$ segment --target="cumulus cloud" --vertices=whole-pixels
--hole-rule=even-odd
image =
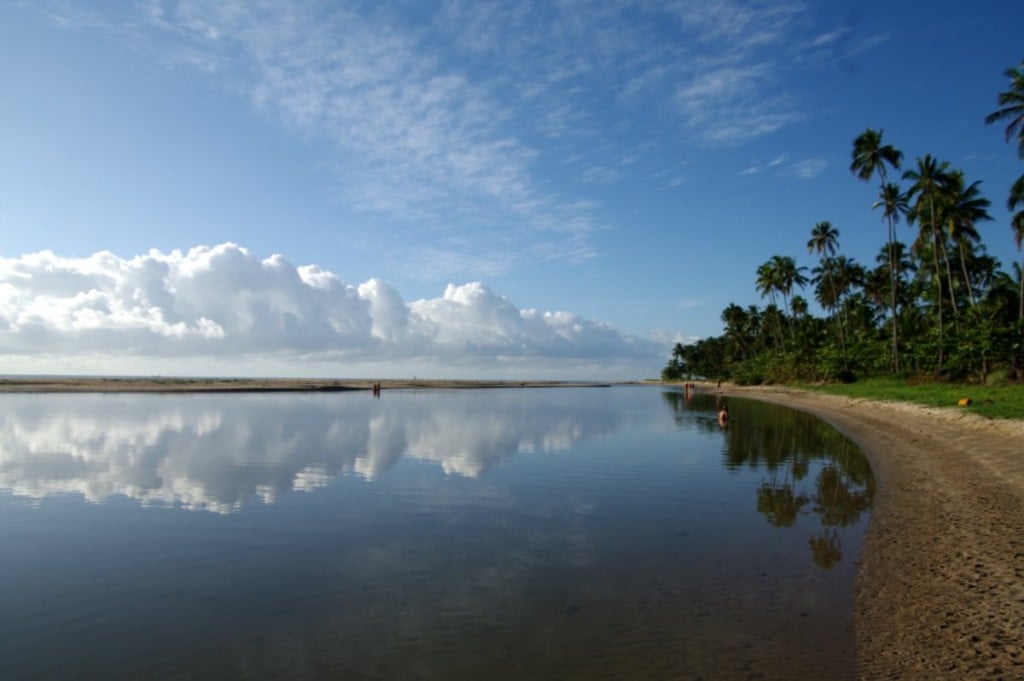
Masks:
[[[27,360],[38,356],[132,358],[139,362],[156,359],[271,356],[301,375],[320,362],[376,363],[379,372],[389,362],[421,360],[441,373],[446,367],[498,369],[517,375],[550,362],[571,377],[575,369],[604,367],[613,375],[619,365],[657,364],[661,347],[570,312],[521,309],[480,282],[449,284],[440,297],[406,302],[395,288],[376,278],[354,286],[315,265],[296,266],[278,254],[262,260],[241,245],[228,243],[167,253],[156,251],[126,259],[104,250],[85,258],[66,258],[49,251],[0,260],[0,355]]]

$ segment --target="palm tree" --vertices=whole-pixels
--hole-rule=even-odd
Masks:
[[[875,259],[878,267],[884,274],[886,286],[884,291],[887,305],[890,297],[890,290],[893,270],[895,270],[899,291],[897,302],[898,307],[908,305],[910,301],[904,287],[905,281],[903,277],[904,272],[913,273],[916,269],[915,263],[907,253],[907,246],[899,241],[892,243],[892,250],[887,243],[881,247]]]
[[[722,311],[721,318],[726,327],[724,335],[727,342],[727,348],[732,359],[738,361],[747,359],[748,353],[752,350],[751,341],[747,333],[749,326],[749,316],[747,310],[732,302]]]
[[[811,239],[807,242],[808,252],[815,252],[827,259],[834,255],[838,247],[838,239],[839,233],[837,229],[833,227],[829,221],[823,221],[818,223],[812,228],[811,235]]]
[[[757,270],[757,277],[755,285],[762,298],[767,296],[772,304],[776,303],[775,294],[776,290],[777,274],[772,260],[769,260],[759,266]]]
[[[1007,143],[1016,136],[1018,156],[1024,160],[1024,60],[1018,67],[1005,69],[1004,74],[1010,81],[1008,89],[997,96],[1000,108],[985,117],[986,125],[1001,121],[1009,121],[1005,130],[1005,136]],[[1011,212],[1019,206],[1024,207],[1024,174],[1011,187],[1008,203]],[[1012,217],[1011,222],[1018,250],[1022,249],[1024,242],[1024,209]],[[1020,321],[1024,321],[1024,277],[1021,281]],[[1022,269],[1024,269],[1024,257],[1022,257]]]
[[[780,256],[776,255],[771,258],[776,276],[776,288],[783,297],[791,334],[791,340],[795,342],[795,331],[790,300],[790,295],[795,285],[803,288],[809,280],[803,273],[806,267],[796,265],[795,259],[789,256]]]
[[[884,185],[886,177],[886,165],[890,166],[895,170],[899,170],[904,155],[891,145],[882,145],[883,130],[874,130],[869,128],[854,140],[850,170],[856,174],[859,179],[866,181],[870,180],[872,176],[877,174]]]
[[[882,140],[883,131],[869,128],[854,140],[850,170],[856,174],[859,179],[867,181],[875,174],[879,177],[881,197],[887,208],[883,215],[887,222],[888,231],[887,240],[891,250],[896,239],[895,225],[898,220],[899,200],[900,193],[897,185],[892,185],[895,189],[889,189],[886,182],[886,165],[890,166],[894,170],[899,170],[902,162],[903,154],[891,145],[883,145]],[[893,270],[891,284],[892,340],[892,366],[894,372],[899,372],[898,336],[898,317],[896,308],[897,288],[898,281]],[[895,192],[890,198],[889,192]],[[891,198],[892,209],[889,208]]]
[[[777,310],[776,299],[776,293],[779,289],[779,275],[775,260],[776,256],[758,267],[757,272],[756,287],[762,298],[766,296],[770,299],[770,307]],[[780,331],[776,318],[775,320],[775,344],[776,349],[780,343]]]
[[[1018,210],[1011,218],[1011,226],[1014,232],[1014,238],[1017,249],[1022,252],[1021,268],[1024,272],[1024,176],[1022,176],[1012,185],[1008,202],[1008,210],[1013,211]],[[1019,321],[1024,322],[1024,275],[1020,279],[1020,298]]]
[[[804,287],[809,280],[803,273],[807,267],[796,265],[795,259],[789,256],[782,256],[774,255],[772,259],[773,267],[776,273],[777,279],[776,289],[783,295],[785,305],[788,313],[790,313],[789,297],[794,286]]]
[[[887,221],[888,231],[887,247],[889,252],[889,261],[897,266],[889,269],[890,308],[892,319],[892,362],[894,371],[899,372],[898,335],[898,308],[900,273],[899,266],[900,258],[895,251],[899,244],[896,239],[895,228],[899,221],[900,216],[908,213],[909,209],[906,196],[896,183],[889,182],[882,185],[878,201],[873,204],[873,208],[883,207],[883,218]]]
[[[1018,67],[1005,69],[1004,74],[1010,81],[1008,89],[998,94],[998,103],[1000,108],[986,116],[985,121],[987,125],[1000,121],[1009,121],[1005,131],[1006,142],[1016,137],[1018,145],[1018,156],[1024,160],[1024,60]]]
[[[822,266],[813,270],[816,276],[811,281],[817,283],[821,280],[817,278],[823,273],[830,289],[832,305],[825,305],[830,312],[834,311],[835,304],[838,299],[834,280],[832,274],[831,259],[838,247],[838,230],[832,226],[828,220],[817,223],[812,229],[811,236],[807,243],[808,252],[816,252],[822,256]],[[843,358],[843,365],[844,371],[848,369],[844,326],[841,319],[837,317],[841,350]],[[819,302],[823,299],[819,296]]]
[[[937,290],[937,314],[939,343],[937,373],[941,373],[944,359],[943,342],[943,318],[942,311],[943,303],[941,273],[939,262],[939,254],[942,249],[938,227],[936,203],[941,207],[949,180],[948,162],[940,163],[928,153],[922,158],[917,159],[917,170],[907,170],[903,175],[903,179],[910,180],[912,184],[907,193],[908,202],[916,198],[914,205],[908,215],[908,221],[918,221],[922,228],[922,243],[924,240],[924,219],[927,218],[929,225],[929,233],[933,241],[933,262],[935,269],[935,283]]]
[[[965,245],[970,243],[972,251],[980,236],[974,223],[992,219],[987,210],[991,202],[982,196],[978,187],[980,180],[966,186],[962,171],[955,171],[949,177],[947,202],[943,214],[944,222],[949,236],[958,246],[962,272],[969,299],[972,307],[976,307],[977,303],[973,291],[972,283],[967,270]]]

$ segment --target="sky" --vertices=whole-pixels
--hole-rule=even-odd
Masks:
[[[764,305],[754,286],[756,267],[777,253],[814,266],[805,246],[813,225],[827,219],[840,231],[840,252],[872,265],[887,232],[873,204],[878,186],[858,181],[849,170],[852,140],[870,126],[904,153],[908,165],[928,152],[965,172],[991,200],[993,221],[980,226],[983,242],[1007,269],[1017,258],[1005,202],[1010,186],[1024,169],[1000,127],[983,124],[1008,82],[1002,71],[1023,61],[1024,3],[1014,2],[738,2],[733,0],[262,2],[137,1],[133,2],[0,2],[0,374],[71,374],[628,379],[658,376],[674,344],[722,333],[721,310],[730,303]]]

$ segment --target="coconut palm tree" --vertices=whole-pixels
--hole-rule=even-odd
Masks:
[[[883,207],[883,217],[886,221],[888,228],[888,234],[887,247],[889,251],[889,260],[897,266],[889,270],[890,279],[889,283],[892,339],[892,367],[895,373],[900,371],[898,347],[898,315],[897,302],[899,298],[900,271],[898,267],[900,260],[899,256],[894,252],[899,244],[896,239],[895,228],[899,221],[901,215],[906,215],[909,209],[906,196],[896,183],[889,182],[882,185],[878,201],[873,204],[873,208]]]
[[[874,175],[879,176],[881,200],[886,207],[883,216],[887,223],[887,242],[891,248],[896,239],[895,225],[898,221],[900,192],[897,185],[892,185],[895,189],[888,189],[886,179],[886,165],[890,166],[893,170],[899,170],[902,162],[903,154],[893,146],[882,144],[883,131],[869,128],[854,140],[850,170],[861,180],[868,181]],[[892,367],[894,372],[899,372],[898,335],[898,317],[896,308],[897,284],[896,272],[893,272],[891,284],[892,340]]]
[[[929,154],[917,159],[917,169],[908,170],[903,175],[903,179],[912,183],[907,193],[907,202],[916,201],[908,214],[908,221],[912,222],[917,221],[922,230],[920,241],[925,242],[925,224],[927,220],[927,233],[933,241],[933,262],[935,270],[935,283],[937,290],[937,316],[939,343],[937,373],[941,373],[944,361],[943,340],[943,317],[942,274],[939,261],[939,255],[943,250],[943,244],[940,238],[938,214],[946,195],[946,191],[949,181],[948,162],[939,162]]]
[[[811,234],[811,238],[807,243],[808,253],[816,252],[824,258],[831,258],[835,253],[838,248],[838,239],[839,233],[837,229],[833,227],[829,221],[823,221],[816,224],[812,229]]]
[[[770,308],[777,310],[776,297],[776,293],[779,289],[780,284],[778,268],[776,266],[775,257],[758,266],[755,285],[762,298],[767,296],[770,301]],[[765,320],[770,318],[774,321],[775,343],[776,349],[780,343],[781,335],[776,314],[770,315],[765,314]]]
[[[982,196],[978,186],[981,181],[976,181],[967,186],[962,171],[954,171],[949,177],[947,202],[943,211],[943,219],[948,235],[958,247],[964,283],[972,307],[976,307],[977,303],[973,290],[972,282],[967,269],[965,247],[969,244],[973,251],[975,244],[980,241],[980,236],[975,226],[976,222],[993,220],[987,210],[991,202]]]
[[[1022,253],[1021,270],[1024,271],[1024,175],[1012,185],[1008,205],[1009,210],[1014,211],[1020,208],[1013,216],[1011,220],[1011,225],[1014,231],[1014,238],[1017,248]],[[1020,298],[1019,321],[1024,322],[1024,275],[1020,279]]]
[[[803,266],[797,266],[794,258],[787,256],[774,255],[772,259],[773,267],[777,275],[776,289],[782,294],[788,314],[790,311],[789,298],[794,286],[802,288],[807,284],[808,280],[803,273],[807,268]]]
[[[1024,160],[1024,60],[1019,66],[1006,69],[1003,74],[1010,80],[1008,89],[998,94],[998,103],[1000,108],[986,116],[985,121],[987,125],[1000,121],[1009,121],[1005,130],[1005,135],[1007,143],[1016,136],[1018,146],[1018,156]]]
[[[780,256],[776,255],[772,257],[773,268],[776,273],[776,288],[783,297],[791,334],[791,340],[795,342],[795,331],[790,300],[790,296],[795,285],[803,288],[809,280],[803,273],[806,267],[796,265],[795,259],[789,256]]]
[[[888,305],[890,298],[890,289],[893,271],[895,271],[900,294],[897,299],[897,307],[908,305],[910,301],[910,297],[906,290],[903,274],[907,272],[912,274],[916,269],[915,262],[908,254],[906,245],[899,241],[895,241],[891,249],[887,243],[880,248],[875,260],[878,265],[877,269],[883,271],[886,282],[885,300],[883,304]],[[892,256],[896,257],[891,260]]]
[[[1008,121],[1004,136],[1008,142],[1015,137],[1017,141],[1017,151],[1020,158],[1024,159],[1024,60],[1019,66],[1006,69],[1003,74],[1010,80],[1007,90],[998,94],[999,109],[987,115],[985,119],[986,125],[1001,121]],[[1024,208],[1024,174],[1012,186],[1008,202],[1009,208],[1012,212],[1019,206]],[[1024,242],[1024,210],[1015,213],[1011,220],[1017,246],[1020,251]],[[1024,278],[1021,279],[1020,321],[1024,321]],[[1022,268],[1024,268],[1024,259],[1022,259]]]
[[[904,155],[891,145],[883,145],[882,140],[883,130],[874,130],[869,128],[854,140],[850,170],[856,174],[859,179],[866,181],[870,180],[872,176],[877,174],[884,185],[886,177],[886,165],[895,170],[899,170]]]
[[[811,236],[807,243],[808,252],[817,252],[822,258],[822,267],[813,269],[812,283],[820,283],[822,275],[828,285],[831,295],[829,299],[832,304],[824,306],[833,313],[838,296],[832,273],[831,260],[837,250],[839,232],[828,220],[817,223],[812,229]],[[837,318],[837,324],[843,361],[844,370],[848,369],[844,325],[841,318]],[[817,298],[822,301],[820,294]]]

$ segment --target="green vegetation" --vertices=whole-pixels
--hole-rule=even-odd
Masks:
[[[947,405],[969,395],[975,403],[970,409],[993,416],[1022,417],[1024,412],[1019,390],[979,387],[970,395],[957,385],[988,386],[999,384],[1024,387],[1024,259],[1006,268],[987,252],[977,226],[992,219],[980,182],[927,153],[904,168],[904,154],[883,140],[883,131],[868,129],[853,140],[850,170],[860,180],[877,183],[876,208],[887,231],[873,266],[862,264],[841,253],[840,232],[827,219],[810,226],[806,249],[820,259],[809,273],[789,255],[773,255],[756,269],[755,288],[769,302],[765,307],[729,305],[721,313],[725,333],[687,345],[676,344],[661,377],[668,381],[700,376],[746,384],[775,383],[861,383],[857,389],[894,391],[891,397]],[[998,96],[999,108],[986,118],[987,123],[1006,122],[1006,141],[1016,141],[1018,156],[1024,161],[1024,62],[1005,72],[1010,87]],[[1009,188],[1007,204],[1013,214],[1004,238],[1012,238],[1024,257],[1024,174]],[[808,301],[800,293],[807,287],[826,315],[820,318],[808,313]],[[910,228],[913,239],[908,245],[897,238],[901,221]]]
[[[1024,386],[973,385],[969,386],[945,383],[908,381],[894,378],[869,378],[850,384],[801,385],[802,388],[855,398],[912,402],[928,406],[941,407],[955,407],[962,398],[969,398],[972,403],[963,410],[990,418],[1024,419]]]

